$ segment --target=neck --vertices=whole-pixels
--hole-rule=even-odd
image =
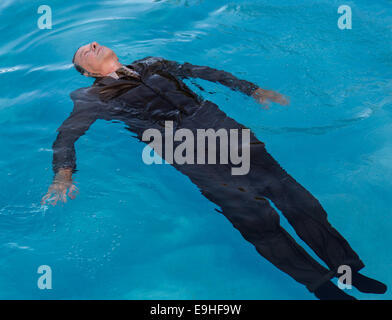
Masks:
[[[117,71],[118,69],[122,67],[122,65],[119,61],[115,61],[108,67],[107,71],[106,71],[104,76],[106,76],[113,72]]]
[[[115,70],[112,71],[115,71],[122,67],[123,65],[118,61],[116,61],[115,66]]]

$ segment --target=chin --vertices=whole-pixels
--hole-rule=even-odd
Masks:
[[[113,51],[107,49],[102,53],[104,53],[103,55],[103,59],[101,60],[108,62],[114,62],[118,61],[118,59],[116,55],[115,55]]]

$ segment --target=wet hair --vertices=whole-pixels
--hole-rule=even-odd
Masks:
[[[75,63],[76,54],[80,48],[80,46],[76,51],[73,57],[72,62],[73,63],[75,68],[80,74],[85,75],[85,74],[89,75],[90,73],[85,69],[81,66]]]

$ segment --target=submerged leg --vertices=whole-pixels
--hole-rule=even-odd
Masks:
[[[259,148],[256,155],[259,161],[254,167],[253,175],[258,171],[267,178],[259,190],[261,194],[270,199],[288,220],[295,230],[299,237],[309,245],[312,249],[328,266],[332,270],[336,272],[338,267],[342,265],[349,265],[352,269],[354,273],[364,267],[363,263],[347,241],[327,220],[327,214],[317,199],[283,170],[280,166],[267,152],[264,148]]]
[[[257,197],[251,190],[246,191],[242,190],[232,183],[228,183],[218,192],[211,192],[203,188],[202,192],[206,197],[221,207],[222,213],[242,235],[246,240],[253,244],[259,253],[278,268],[289,275],[297,281],[305,285],[312,292],[323,283],[329,280],[333,275],[316,261],[281,227],[279,214],[271,207],[267,199],[261,197]]]

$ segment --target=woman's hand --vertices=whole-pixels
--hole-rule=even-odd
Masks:
[[[281,105],[288,105],[290,101],[286,97],[279,93],[271,90],[266,90],[261,88],[257,88],[253,93],[252,96],[257,102],[261,104],[267,109],[268,109],[271,102],[273,102],[277,103]]]
[[[67,194],[70,199],[74,199],[78,193],[78,189],[74,183],[72,179],[72,169],[67,168],[63,168],[58,171],[54,179],[45,196],[42,198],[41,203],[42,205],[49,204],[55,206],[57,203],[59,201],[64,203],[67,202]]]

